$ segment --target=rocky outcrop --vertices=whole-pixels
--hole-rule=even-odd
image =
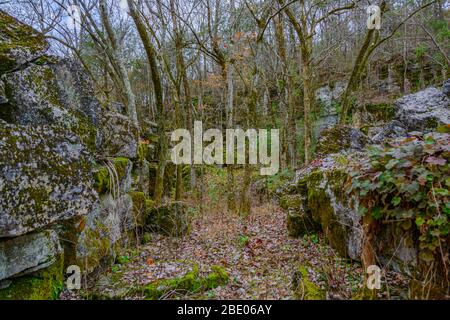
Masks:
[[[43,299],[56,298],[63,285],[63,266],[77,264],[85,274],[93,271],[106,261],[111,261],[127,242],[130,231],[137,227],[133,200],[131,196],[133,160],[138,157],[138,128],[124,115],[106,111],[94,94],[93,85],[79,63],[71,60],[64,60],[44,55],[48,45],[43,36],[0,11],[0,194],[0,299]]]
[[[102,153],[107,154],[113,157],[117,157],[136,158],[138,150],[138,141],[139,133],[138,129],[129,118],[118,113],[109,112],[104,114],[101,121],[102,127],[103,144]]]
[[[430,88],[423,91],[398,99],[394,106],[395,112],[394,119],[386,124],[370,139],[357,129],[347,127],[335,126],[324,131],[318,141],[317,148],[318,159],[314,160],[310,165],[298,171],[294,180],[279,190],[280,205],[286,210],[289,234],[293,236],[301,236],[308,233],[320,231],[324,233],[330,245],[342,255],[359,261],[362,253],[363,229],[362,217],[359,211],[359,202],[357,197],[349,195],[345,190],[350,188],[349,182],[351,179],[348,166],[349,161],[367,156],[364,146],[375,143],[382,143],[388,139],[407,137],[411,131],[419,131],[424,132],[435,131],[439,125],[448,125],[450,121],[450,103],[448,97],[441,90]],[[418,247],[411,232],[390,226],[386,226],[377,232],[375,241],[379,262],[397,270],[412,274],[418,261]]]
[[[346,150],[348,151],[351,150],[355,151],[362,150],[368,142],[368,138],[359,130],[348,126],[334,126],[323,131],[317,143],[316,150],[316,154],[320,157]]]
[[[397,100],[393,106],[395,114],[392,120],[380,126],[371,129],[371,142],[375,144],[381,143],[387,139],[394,139],[407,136],[408,132],[415,131],[425,133],[435,131],[439,126],[450,124],[450,99],[447,94],[449,85],[447,80],[441,90],[432,87],[414,94],[407,95]]]
[[[59,220],[64,220],[77,216],[89,214],[97,204],[97,195],[91,187],[93,180],[90,170],[91,160],[80,140],[75,134],[52,127],[44,126],[33,127],[8,124],[2,124],[0,128],[0,191],[2,195],[0,199],[0,237],[7,237],[18,236],[42,228]]]

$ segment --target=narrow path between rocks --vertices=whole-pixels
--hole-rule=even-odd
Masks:
[[[270,203],[263,203],[253,208],[251,215],[245,218],[219,210],[205,210],[203,214],[197,214],[193,222],[191,233],[183,238],[174,238],[152,233],[147,245],[141,245],[138,249],[131,251],[129,256],[120,257],[121,262],[113,266],[97,283],[97,292],[101,292],[102,297],[136,299],[142,299],[146,297],[142,291],[137,293],[131,289],[154,283],[160,280],[182,277],[197,264],[201,274],[206,274],[213,265],[221,266],[228,272],[229,280],[227,284],[210,290],[195,293],[175,291],[168,292],[159,299],[294,299],[293,290],[293,276],[300,266],[305,266],[310,278],[320,289],[336,289],[337,297],[345,297],[355,289],[362,273],[358,265],[352,266],[339,257],[328,247],[320,243],[320,239],[315,235],[298,239],[290,238],[287,233],[285,214],[278,206]]]

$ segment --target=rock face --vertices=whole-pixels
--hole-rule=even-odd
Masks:
[[[359,213],[358,197],[348,195],[345,191],[350,178],[347,166],[350,158],[366,157],[364,146],[370,143],[383,143],[386,139],[406,137],[410,131],[419,131],[423,132],[436,131],[439,125],[448,125],[450,121],[450,101],[446,94],[434,88],[430,88],[415,94],[408,95],[396,101],[394,119],[387,123],[370,140],[358,130],[350,127],[335,126],[324,131],[318,141],[317,148],[318,159],[314,160],[310,165],[297,172],[294,180],[279,190],[280,205],[286,210],[289,234],[293,236],[301,236],[307,233],[320,231],[324,233],[330,245],[341,255],[359,261],[362,254],[363,232],[362,217]],[[405,239],[416,239],[410,231],[400,230],[391,226],[387,226],[378,231],[374,241],[379,262],[388,267],[411,274],[414,272],[418,258],[418,250],[417,243],[413,241],[405,241]]]
[[[58,237],[55,231],[46,231],[38,233],[33,233],[0,242],[0,281],[15,275],[30,273],[47,267],[55,263],[57,258],[62,252]],[[10,262],[14,260],[14,264]]]
[[[78,137],[71,132],[64,132],[57,128],[36,126],[32,127],[5,124],[0,126],[0,191],[2,195],[0,199],[0,237],[18,236],[46,226],[58,220],[68,219],[76,216],[89,214],[96,204],[97,196],[91,187],[93,181],[90,171],[90,158]]]
[[[360,223],[360,217],[356,210],[349,209],[350,199],[346,196],[344,186],[347,176],[345,164],[346,160],[344,156],[335,153],[323,159],[302,170],[298,171],[294,180],[287,189],[291,193],[290,197],[297,200],[283,207],[288,207],[288,227],[290,235],[299,236],[320,230],[324,232],[330,244],[334,248],[343,256],[358,260],[361,252],[362,230]]]
[[[118,113],[108,112],[102,118],[103,145],[104,147],[102,152],[111,156],[116,157],[136,158],[138,149],[138,128],[133,124],[129,118]]]
[[[45,56],[48,45],[43,36],[31,28],[0,11],[0,251],[0,299],[44,299],[57,298],[63,284],[64,266],[76,264],[87,274],[116,256],[128,239],[130,232],[142,227],[146,219],[137,216],[130,193],[133,182],[133,161],[138,155],[139,129],[125,116],[116,112],[106,112],[106,107],[95,97],[93,84],[78,62]],[[144,197],[144,203],[150,207],[152,203]]]
[[[439,125],[450,124],[450,99],[441,91],[435,88],[429,88],[417,93],[405,96],[396,101],[395,105],[396,109],[396,120],[402,123],[407,130],[412,131],[417,131],[428,132],[431,130],[436,129]]]

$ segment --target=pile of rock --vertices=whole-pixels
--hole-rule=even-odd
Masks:
[[[425,132],[436,131],[439,125],[450,125],[450,98],[442,92],[448,92],[449,81],[447,81],[443,90],[432,88],[399,99],[394,103],[395,114],[394,118],[382,128],[381,132],[373,137],[366,136],[358,130],[348,127],[333,127],[324,131],[318,142],[318,151],[319,157],[310,165],[298,171],[294,180],[279,190],[280,205],[287,211],[288,230],[291,236],[302,236],[309,233],[320,231],[324,233],[330,245],[334,248],[343,256],[360,261],[363,237],[362,218],[358,211],[358,199],[346,193],[349,181],[348,158],[354,159],[365,156],[363,147],[368,144],[381,143],[389,138],[406,137],[410,131],[418,131]],[[404,241],[405,235],[390,227],[386,227],[378,233],[375,241],[380,260],[385,266],[407,273],[412,273],[417,263],[417,244],[412,241]]]

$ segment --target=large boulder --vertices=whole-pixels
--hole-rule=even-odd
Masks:
[[[349,158],[353,161],[359,157],[365,157],[364,153],[350,153],[346,155],[342,153],[330,155],[319,160],[297,172],[295,178],[286,189],[290,194],[290,199],[295,199],[287,211],[288,227],[290,236],[299,237],[309,233],[323,232],[328,242],[341,256],[350,258],[359,261],[362,253],[363,232],[362,217],[359,211],[359,205],[358,198],[351,196],[346,192],[348,183],[350,177],[348,168]],[[400,271],[412,272],[417,258],[417,249],[414,243],[405,241],[407,237],[401,234],[401,230],[391,227],[387,227],[378,231],[376,241],[378,257],[382,265]]]
[[[22,236],[4,240],[0,242],[0,280],[9,278],[15,276],[27,274],[48,267],[56,262],[57,258],[62,252],[58,237],[55,231],[44,231],[39,233],[33,233]]]
[[[405,128],[410,131],[414,131],[429,132],[435,130],[440,125],[450,124],[450,99],[440,90],[432,87],[419,92],[402,97],[395,102],[396,114],[395,119],[402,123]]]
[[[358,260],[361,252],[362,235],[361,231],[360,216],[357,211],[350,208],[350,200],[347,196],[343,187],[346,182],[347,175],[346,162],[346,157],[339,154],[334,154],[317,161],[313,164],[297,172],[294,180],[289,189],[292,194],[298,194],[299,203],[296,211],[288,211],[289,233],[294,236],[301,236],[310,232],[323,231],[333,249],[334,248],[343,256]]]
[[[7,237],[18,236],[46,226],[57,221],[91,213],[97,202],[97,195],[91,187],[93,183],[91,172],[91,159],[77,136],[69,132],[52,127],[44,126],[29,127],[0,123],[0,194],[0,237]]]
[[[31,27],[22,23],[0,10],[0,74],[14,70],[27,63],[35,60],[43,55],[47,50],[49,46],[43,35],[35,30]]]

